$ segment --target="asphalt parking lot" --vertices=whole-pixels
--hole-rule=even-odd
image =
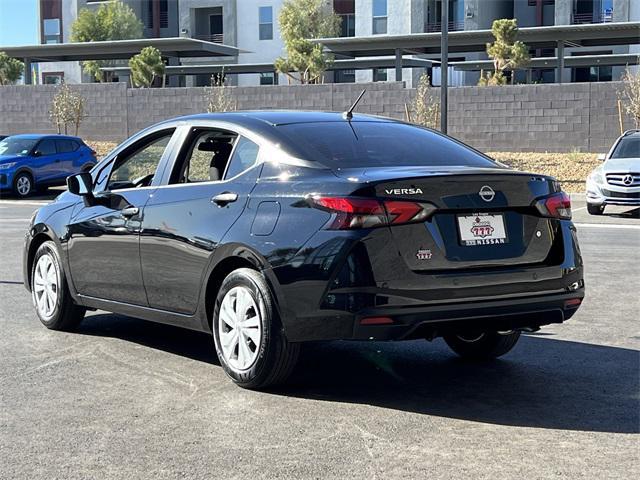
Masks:
[[[573,205],[586,267],[587,296],[582,308],[570,321],[524,337],[513,352],[495,363],[474,365],[458,360],[440,340],[397,343],[336,342],[307,345],[293,379],[288,385],[268,392],[249,392],[233,386],[217,363],[210,336],[102,312],[91,313],[75,333],[48,332],[38,321],[22,283],[21,264],[22,238],[30,216],[40,200],[0,202],[0,478],[13,478],[321,478],[637,478],[640,467],[640,220],[621,209],[606,217],[589,216],[576,196]]]

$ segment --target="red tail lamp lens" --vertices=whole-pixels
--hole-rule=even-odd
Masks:
[[[570,308],[577,308],[582,303],[582,299],[580,298],[575,298],[564,301],[564,305],[565,309]]]
[[[368,317],[360,320],[360,324],[363,325],[383,325],[394,324],[393,319],[392,319],[388,317]]]
[[[324,197],[317,196],[309,198],[312,206],[335,214],[326,229],[345,229],[372,228],[391,224],[395,225],[425,221],[435,209],[434,205],[400,201],[387,201],[383,202],[373,199],[352,198],[344,197]]]
[[[564,192],[559,192],[537,202],[537,207],[543,215],[550,217],[564,219],[571,219],[572,215],[570,197]]]

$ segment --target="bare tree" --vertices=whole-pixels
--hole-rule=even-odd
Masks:
[[[205,97],[207,112],[210,113],[232,111],[236,111],[236,104],[230,93],[229,88],[225,83],[225,79],[224,70],[220,75],[212,75],[210,86],[205,88]]]
[[[414,123],[434,129],[439,129],[440,119],[440,104],[437,96],[430,84],[430,78],[426,73],[420,77],[413,106],[414,117],[413,120]]]
[[[630,115],[634,120],[635,124],[635,128],[640,128],[640,72],[633,73],[630,67],[627,67],[621,78],[622,82],[622,88],[619,90],[618,95],[621,102],[626,113]]]
[[[85,116],[84,109],[85,111],[86,99],[80,93],[72,91],[68,84],[63,83],[58,89],[52,100],[49,116],[56,129],[59,134],[63,133],[68,134],[68,124],[73,124],[76,137],[81,123]]]

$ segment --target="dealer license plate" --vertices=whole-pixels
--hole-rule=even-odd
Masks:
[[[458,216],[458,223],[461,243],[465,246],[503,244],[507,243],[507,237],[505,229],[503,214],[479,214]]]

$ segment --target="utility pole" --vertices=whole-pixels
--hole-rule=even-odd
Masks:
[[[449,12],[449,0],[442,0],[441,5],[441,92],[441,132],[447,135],[447,122],[448,100],[448,34]]]

